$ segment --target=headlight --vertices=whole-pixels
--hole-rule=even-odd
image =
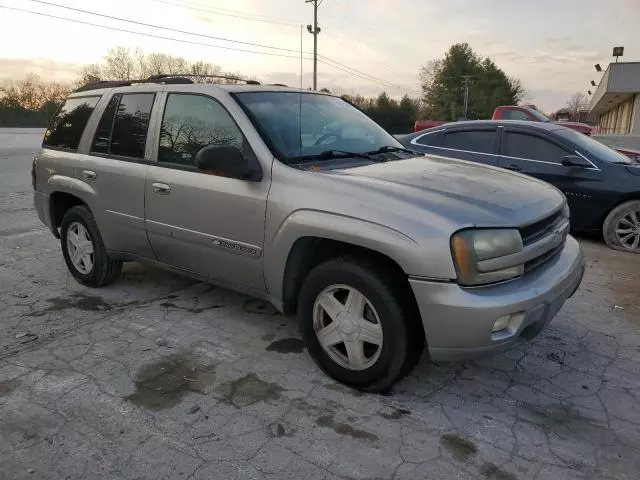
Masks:
[[[479,271],[477,262],[518,253],[523,250],[523,243],[519,231],[515,229],[483,229],[481,230],[464,230],[453,235],[451,239],[451,249],[459,283],[465,285],[480,285],[502,281],[517,277],[523,274],[524,265],[517,265],[494,271]]]

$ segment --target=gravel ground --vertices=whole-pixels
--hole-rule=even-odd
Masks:
[[[410,376],[386,396],[357,393],[330,380],[317,369],[304,350],[295,320],[276,314],[270,306],[234,293],[134,263],[127,265],[120,281],[99,291],[81,287],[67,274],[57,242],[39,222],[32,207],[28,173],[30,148],[0,149],[0,479],[384,479],[637,479],[640,471],[640,310],[638,303],[640,256],[611,251],[598,242],[581,240],[589,264],[583,285],[541,336],[502,355],[471,362],[434,365],[424,359]]]

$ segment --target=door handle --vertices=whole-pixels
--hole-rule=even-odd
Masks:
[[[513,164],[503,167],[509,170],[518,172],[522,171],[522,168],[520,166]]]
[[[95,180],[97,176],[96,172],[88,170],[83,170],[81,173],[81,178],[86,181],[90,182]]]
[[[159,194],[163,195],[167,195],[170,193],[171,189],[172,188],[168,185],[163,183],[154,183],[153,182],[152,187],[153,192]]]

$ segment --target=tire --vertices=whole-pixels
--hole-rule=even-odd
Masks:
[[[64,259],[69,270],[78,282],[84,285],[92,287],[100,287],[114,282],[120,274],[122,267],[122,261],[112,259],[108,256],[95,219],[88,207],[84,206],[75,206],[66,211],[61,222],[61,246]],[[72,257],[75,247],[70,242],[77,242],[82,238],[82,252],[87,251],[86,255],[80,256],[90,258],[91,268],[88,263],[74,264]],[[90,241],[91,247],[87,245],[86,240]]]
[[[311,357],[326,374],[349,387],[368,392],[385,392],[414,368],[420,358],[424,345],[424,332],[408,285],[395,275],[391,275],[370,262],[350,257],[346,257],[328,261],[314,268],[304,281],[298,297],[298,315],[302,333]],[[355,314],[359,321],[354,327],[353,320],[345,320],[346,311],[352,291],[355,299],[360,294],[364,297],[362,315]],[[352,346],[362,344],[362,361],[350,365],[353,356],[348,354],[346,338]],[[323,348],[316,330],[323,332],[333,328],[328,337],[325,343],[340,342]],[[323,300],[334,299],[328,303],[335,306],[334,314],[331,318],[321,304]],[[366,327],[366,335],[378,341],[381,345],[360,341]]]
[[[606,243],[609,247],[619,250],[635,253],[640,253],[640,200],[633,200],[621,204],[612,210],[605,219],[603,226],[603,236]]]

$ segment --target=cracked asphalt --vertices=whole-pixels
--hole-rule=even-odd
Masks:
[[[33,209],[28,169],[38,136],[34,140],[0,150],[0,479],[412,479],[492,479],[496,480],[637,479],[640,475],[640,256],[609,250],[597,241],[581,239],[589,266],[582,287],[540,337],[501,355],[471,362],[433,365],[425,357],[413,373],[387,396],[357,393],[330,380],[319,371],[303,349],[295,319],[279,315],[267,304],[221,289],[135,263],[128,264],[119,282],[99,290],[80,287],[66,271],[57,240],[40,224]]]

